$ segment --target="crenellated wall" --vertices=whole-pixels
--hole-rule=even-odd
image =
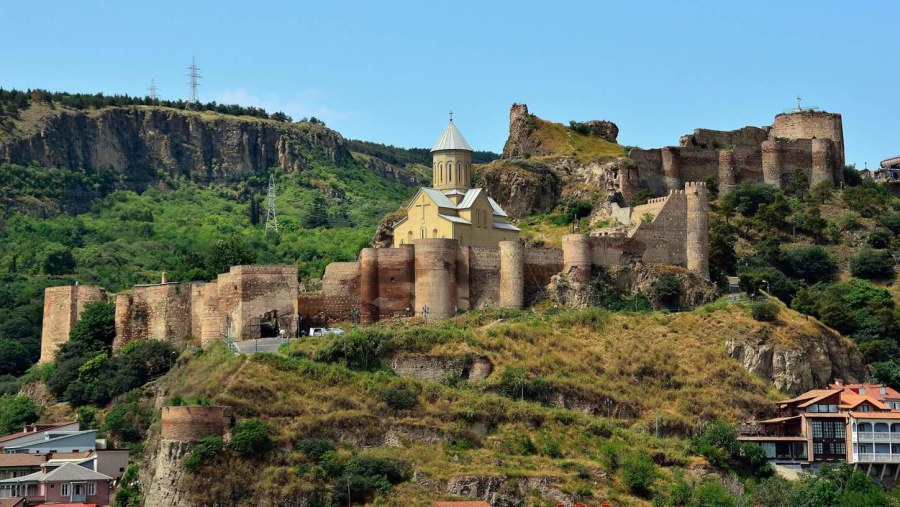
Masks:
[[[666,197],[650,199],[647,204],[631,208],[621,208],[618,215],[635,227],[628,232],[623,228],[608,230],[589,236],[571,234],[563,236],[563,269],[573,281],[584,283],[590,280],[592,266],[612,266],[625,264],[632,258],[641,258],[645,263],[673,265],[685,267],[708,279],[708,193],[705,182],[687,182],[684,190],[670,190]]]
[[[777,115],[772,127],[746,127],[732,131],[698,129],[691,135],[682,136],[677,147],[665,147],[657,149],[631,149],[629,159],[636,169],[638,182],[655,194],[664,194],[669,190],[682,188],[685,181],[718,181],[720,191],[726,193],[741,181],[762,181],[779,187],[799,170],[809,177],[811,186],[824,181],[839,182],[843,180],[844,151],[841,115],[814,111],[801,111]],[[626,190],[624,183],[618,182],[618,190],[624,194],[634,195],[633,181]]]

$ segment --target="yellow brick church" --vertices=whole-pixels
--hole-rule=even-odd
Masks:
[[[416,239],[433,238],[457,239],[462,246],[497,247],[500,241],[518,240],[520,229],[509,223],[506,212],[481,188],[470,188],[472,149],[455,125],[452,118],[432,149],[433,161],[433,188],[421,188],[407,207],[407,216],[394,225],[394,247],[411,243]]]

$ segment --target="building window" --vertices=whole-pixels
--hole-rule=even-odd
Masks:
[[[92,483],[88,483],[88,495],[92,496],[97,494],[96,493],[96,483],[94,482],[90,482]]]
[[[421,228],[420,231],[421,237],[422,239],[426,238],[426,230],[423,228]]]
[[[447,177],[446,175],[447,181],[449,181],[451,177],[453,164],[449,162],[448,161],[447,168]]]
[[[61,496],[69,496],[70,485],[67,483],[63,483],[61,486]]]
[[[867,412],[869,411],[869,407],[867,404],[863,404],[858,407],[860,412]]]
[[[883,395],[881,396],[886,395],[886,387],[883,387],[883,385],[880,389],[880,394]]]

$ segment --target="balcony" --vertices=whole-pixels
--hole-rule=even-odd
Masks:
[[[853,442],[895,442],[900,443],[900,433],[896,432],[857,432],[853,434]]]
[[[856,462],[861,463],[900,463],[900,454],[874,453],[858,453],[856,456]]]

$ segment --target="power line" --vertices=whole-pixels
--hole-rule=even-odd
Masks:
[[[274,174],[271,174],[268,186],[268,191],[267,195],[268,207],[265,231],[267,235],[271,228],[276,233],[278,233],[277,217],[276,212],[276,205],[275,201],[276,195],[276,190]]]
[[[190,74],[187,75],[190,79],[189,83],[190,87],[190,94],[189,103],[198,104],[199,102],[198,86],[199,86],[198,80],[203,77],[199,73],[200,68],[196,64],[196,60],[192,56],[192,64],[188,68]]]
[[[148,97],[149,99],[154,101],[159,99],[158,93],[158,89],[155,83],[155,79],[151,79],[151,84],[147,91],[149,92]]]

